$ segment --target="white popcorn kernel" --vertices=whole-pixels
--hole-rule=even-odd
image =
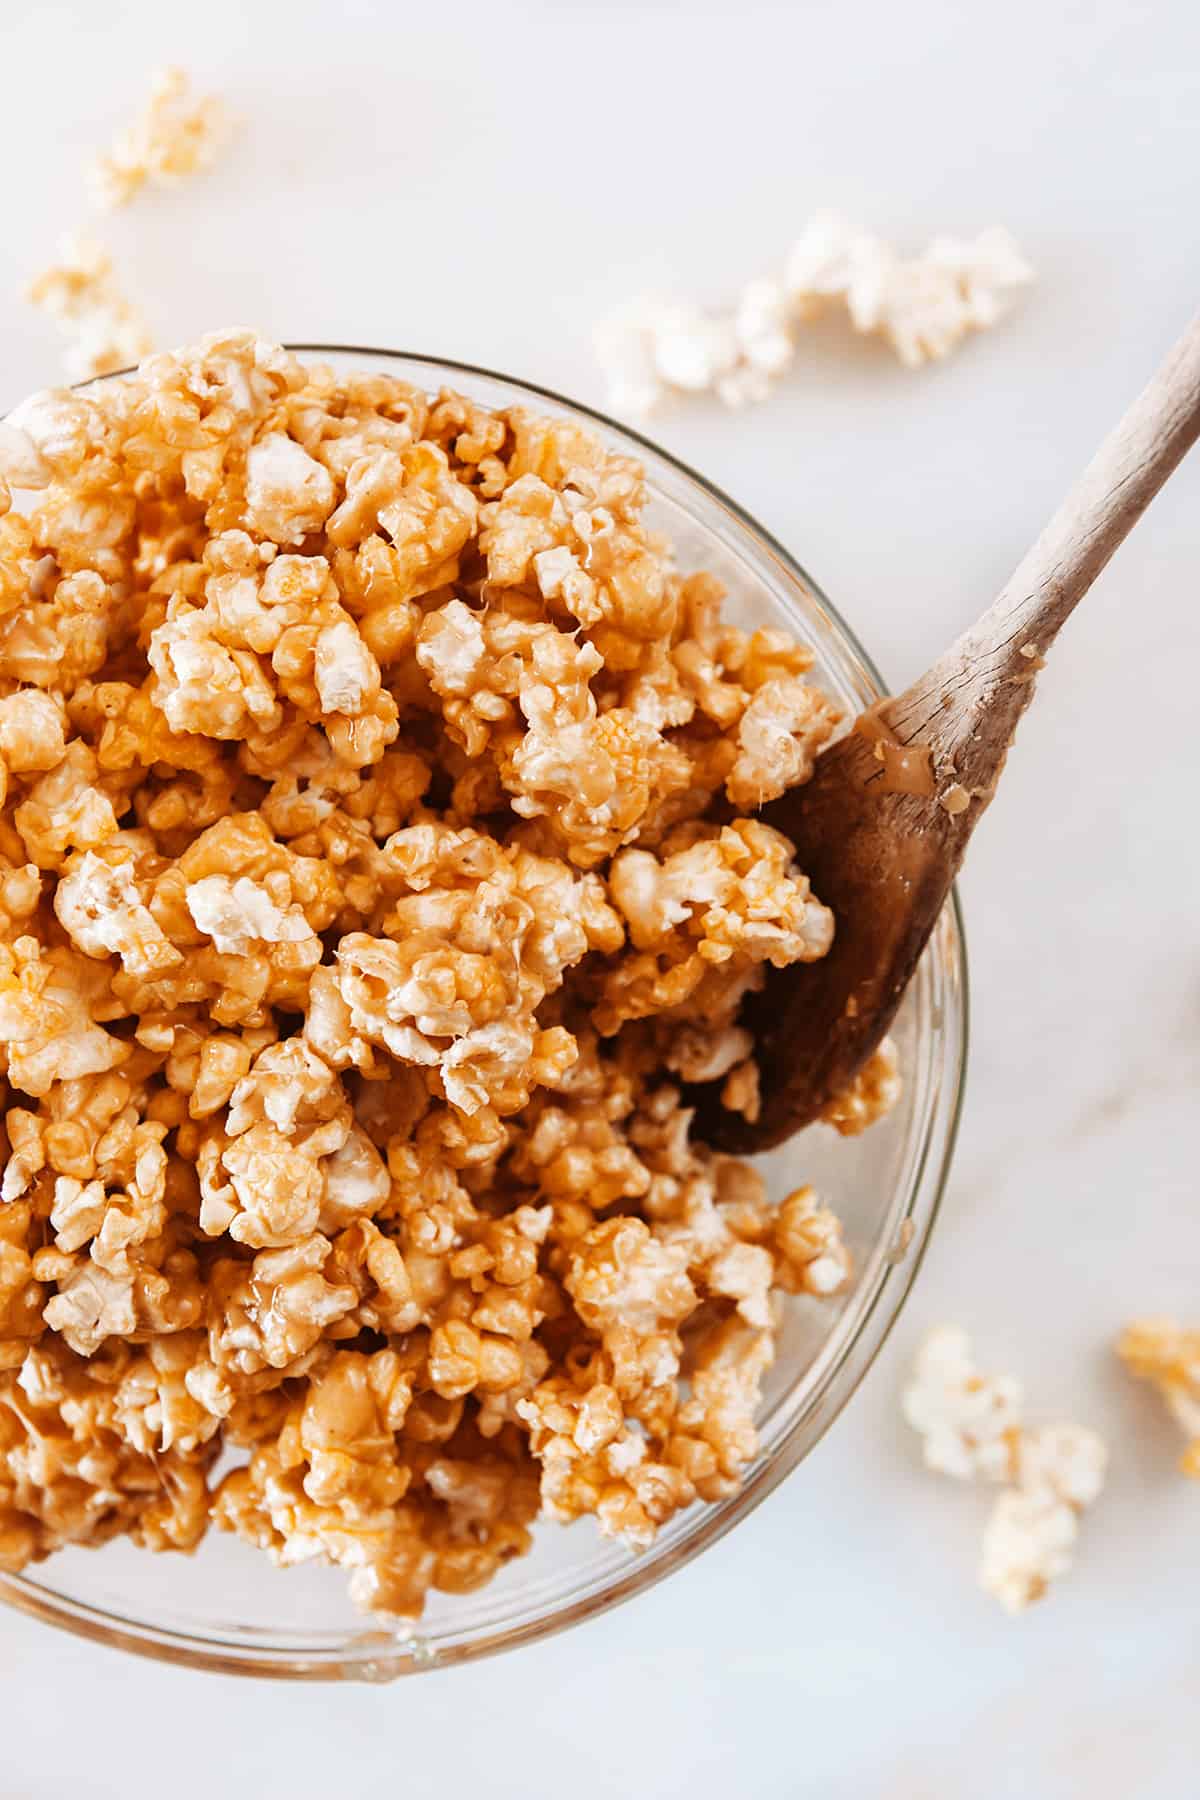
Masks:
[[[322,711],[353,716],[361,712],[364,704],[381,687],[379,666],[351,620],[345,618],[326,628],[317,637],[315,652],[315,681]]]
[[[929,1467],[964,1481],[981,1474],[990,1479],[1005,1479],[1011,1472],[1014,1447],[1020,1424],[1023,1397],[1020,1384],[1012,1378],[984,1378],[975,1367],[966,1331],[946,1325],[928,1333],[919,1350],[911,1379],[902,1396],[903,1416],[922,1437],[924,1460]]]
[[[283,910],[258,883],[245,876],[234,879],[215,874],[190,885],[185,892],[188,909],[197,927],[211,936],[215,946],[222,954],[237,955],[246,953],[254,942],[277,943],[302,942],[313,934],[298,906]]]
[[[111,210],[125,205],[147,184],[171,186],[209,167],[230,133],[230,120],[222,103],[213,96],[190,97],[187,73],[177,67],[167,67],[153,75],[149,100],[139,118],[118,136],[110,152],[88,166],[88,181],[100,205]]]
[[[979,1576],[981,1585],[1010,1612],[1017,1613],[1045,1594],[1051,1580],[1070,1569],[1079,1523],[1074,1509],[1046,1489],[1006,1489],[996,1500],[984,1532]]]
[[[666,309],[656,321],[654,329],[654,361],[659,374],[668,384],[685,392],[701,392],[711,389],[718,380],[735,370],[739,357],[738,339],[732,323],[726,318],[707,315],[690,306],[677,305]]]
[[[666,390],[655,360],[654,329],[657,308],[654,302],[637,302],[597,328],[593,334],[594,351],[607,385],[608,404],[618,415],[640,418],[649,416],[659,408]]]
[[[36,445],[26,432],[9,420],[0,419],[0,476],[11,486],[19,489],[36,490],[44,489],[50,482],[51,472]]]
[[[782,284],[771,279],[760,279],[749,283],[742,290],[734,317],[734,327],[741,355],[750,366],[768,376],[778,376],[788,366],[795,354],[787,296]]]
[[[1094,1502],[1103,1488],[1108,1460],[1105,1444],[1093,1431],[1073,1425],[1060,1425],[1022,1434],[1017,1456],[1017,1482],[998,1497],[984,1532],[979,1581],[1009,1612],[1019,1612],[1044,1595],[1052,1581],[1071,1567],[1081,1511]]]
[[[153,349],[152,340],[140,312],[124,295],[114,274],[111,258],[99,245],[84,237],[67,237],[59,245],[59,261],[36,277],[26,291],[31,304],[51,315],[68,341],[63,353],[64,368],[71,379],[83,381],[136,364]]]
[[[844,296],[865,263],[877,256],[876,242],[854,224],[835,212],[822,211],[813,215],[789,254],[784,268],[783,287],[794,308],[806,309],[813,303]]]
[[[331,473],[307,454],[301,445],[283,433],[271,433],[254,443],[247,456],[246,514],[251,529],[281,545],[299,545],[310,532],[320,529],[334,508],[335,488]]]
[[[116,953],[129,973],[147,975],[166,970],[182,962],[181,953],[171,944],[141,899],[130,864],[110,865],[88,850],[60,878],[54,900],[55,913],[75,944],[93,958]]]

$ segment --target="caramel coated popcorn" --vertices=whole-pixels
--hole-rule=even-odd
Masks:
[[[1117,1354],[1133,1376],[1154,1386],[1188,1440],[1180,1465],[1184,1473],[1200,1479],[1200,1331],[1185,1328],[1168,1319],[1141,1320],[1127,1326],[1116,1343]]]
[[[979,1573],[980,1585],[1009,1611],[1017,1614],[1045,1594],[1051,1581],[1071,1568],[1081,1514],[1102,1492],[1107,1468],[1107,1449],[1095,1432],[1071,1423],[1031,1429],[1023,1421],[1023,1391],[1014,1377],[985,1377],[975,1366],[966,1332],[946,1325],[926,1334],[901,1400],[905,1418],[921,1437],[926,1466],[962,1481],[981,1479],[1004,1484],[985,1525]]]
[[[6,1155],[0,1198],[0,1561],[6,1568],[122,1533],[152,1547],[188,1549],[215,1523],[286,1563],[341,1563],[361,1605],[414,1616],[430,1587],[466,1593],[528,1547],[533,1519],[592,1517],[637,1547],[682,1507],[729,1496],[756,1452],[755,1414],[784,1295],[835,1295],[850,1269],[836,1218],[807,1187],[773,1204],[757,1171],[692,1139],[687,1083],[715,1079],[745,1112],[756,1104],[757,1072],[737,1008],[768,968],[824,955],[834,926],[779,833],[744,813],[806,776],[837,715],[804,678],[808,655],[781,634],[728,625],[712,578],[680,572],[644,525],[642,472],[571,425],[420,392],[391,377],[310,368],[248,333],[225,332],[92,393],[35,395],[0,428],[0,1022]],[[845,1100],[840,1129],[856,1129],[896,1094],[891,1063]]]
[[[191,97],[188,75],[174,65],[157,72],[152,79],[150,95],[143,112],[134,123],[119,134],[108,153],[96,159],[87,172],[99,205],[112,210],[126,205],[147,185],[173,186],[210,166],[230,133],[230,121],[222,102],[214,96]]]
[[[137,307],[128,299],[117,282],[110,255],[86,236],[65,237],[59,246],[58,261],[36,277],[26,290],[29,302],[52,317],[66,340],[62,362],[70,379],[83,380],[129,367],[153,348],[148,328]]]

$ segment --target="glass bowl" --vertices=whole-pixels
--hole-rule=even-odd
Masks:
[[[193,1557],[149,1554],[119,1540],[97,1551],[67,1549],[26,1574],[0,1577],[0,1599],[49,1623],[149,1657],[223,1672],[286,1678],[381,1680],[466,1660],[547,1636],[635,1595],[692,1559],[750,1514],[818,1442],[871,1366],[913,1283],[945,1185],[957,1124],[966,1052],[967,986],[961,923],[956,900],[947,907],[915,975],[896,1026],[905,1079],[904,1098],[890,1117],[857,1139],[842,1139],[818,1124],[760,1160],[774,1194],[811,1180],[841,1216],[855,1261],[851,1287],[834,1301],[790,1300],[760,1415],[761,1447],[736,1495],[716,1505],[696,1505],[664,1526],[652,1548],[637,1554],[599,1536],[592,1521],[538,1527],[532,1554],[509,1564],[487,1588],[467,1596],[431,1594],[426,1614],[412,1630],[390,1629],[353,1611],[341,1571],[309,1567],[279,1570],[240,1540],[213,1530]],[[880,698],[883,684],[869,657],[821,591],[784,549],[723,493],[642,437],[552,393],[469,365],[372,349],[298,344],[298,352],[347,371],[381,368],[425,388],[451,384],[493,407],[522,403],[578,421],[645,465],[651,523],[673,542],[682,567],[710,569],[727,584],[730,614],[742,624],[787,626],[814,649],[816,678],[851,713]]]

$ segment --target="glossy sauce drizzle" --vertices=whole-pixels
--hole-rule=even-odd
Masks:
[[[919,744],[903,745],[880,715],[878,708],[887,702],[879,702],[859,716],[853,729],[872,744],[874,758],[881,770],[883,791],[931,797],[935,787],[931,754],[927,746]]]

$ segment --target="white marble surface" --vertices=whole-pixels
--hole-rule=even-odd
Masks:
[[[1194,1793],[1195,1566],[1200,1494],[1173,1475],[1174,1435],[1115,1369],[1107,1344],[1130,1311],[1199,1312],[1195,1092],[1200,1063],[1195,668],[1200,647],[1199,460],[1183,469],[1062,638],[964,881],[975,990],[974,1059],[962,1140],[947,1207],[910,1307],[865,1387],[806,1467],[734,1536],[652,1594],[561,1641],[394,1689],[301,1692],[137,1664],[8,1615],[0,1618],[0,1792],[6,1800],[280,1792],[305,1797],[391,1785],[422,1793],[727,1795],[891,1796],[891,1800],[1182,1800]],[[586,330],[605,307],[654,282],[721,299],[735,280],[772,264],[810,208],[835,204],[904,239],[1003,221],[1024,241],[1043,279],[1020,317],[940,370],[912,377],[879,353],[821,337],[768,407],[739,419],[701,405],[664,419],[658,434],[739,497],[801,555],[858,627],[895,683],[905,681],[984,600],[1198,299],[1195,173],[1200,157],[1200,30],[1191,0],[1014,0],[991,12],[953,0],[824,4],[405,4],[40,4],[0,0],[5,87],[0,156],[7,178],[0,260],[0,406],[56,374],[52,334],[12,296],[85,206],[78,164],[129,110],[152,63],[176,57],[225,89],[249,121],[236,153],[201,187],[139,206],[108,233],[165,339],[237,319],[289,337],[385,343],[477,359],[598,399]],[[921,1327],[950,1316],[971,1325],[986,1359],[1022,1372],[1036,1404],[1096,1423],[1113,1441],[1111,1488],[1086,1523],[1077,1573],[1038,1612],[1013,1623],[973,1588],[979,1507],[922,1473],[896,1415],[896,1384]]]

